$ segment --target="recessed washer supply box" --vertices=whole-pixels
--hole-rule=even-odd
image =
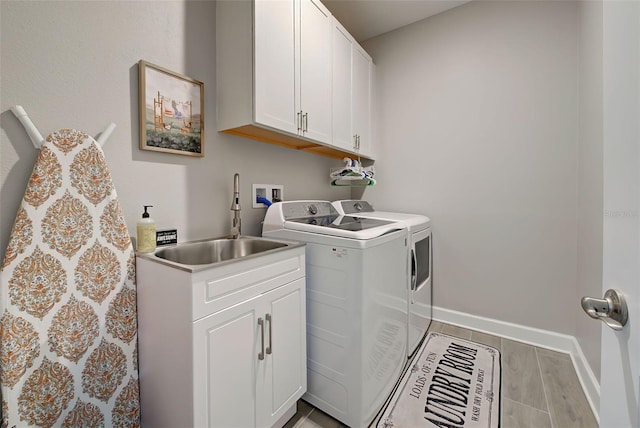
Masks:
[[[282,201],[284,197],[283,198],[284,187],[283,185],[265,184],[252,184],[252,208],[266,208],[267,206],[265,203],[257,202],[257,198],[261,197],[266,199],[273,203]]]

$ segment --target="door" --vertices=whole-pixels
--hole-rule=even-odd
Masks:
[[[261,299],[264,303],[260,305],[265,321],[265,356],[264,363],[258,367],[257,396],[264,398],[258,401],[258,426],[271,427],[302,395],[306,390],[306,320],[305,279],[299,279],[293,282],[266,293]]]
[[[239,428],[256,426],[256,374],[258,363],[260,332],[259,317],[265,316],[257,311],[258,298],[254,298],[211,315],[195,322],[193,327],[194,407],[194,426],[201,427]]]
[[[297,18],[296,1],[284,1],[256,0],[254,4],[254,68],[254,94],[255,100],[254,120],[258,123],[295,134],[299,127],[295,112],[297,102],[296,83],[295,79],[297,55],[296,29],[298,25]]]
[[[620,289],[626,296],[629,313],[629,322],[621,331],[616,332],[603,325],[602,338],[602,361],[600,399],[600,426],[604,428],[638,427],[639,423],[640,329],[634,325],[640,323],[640,226],[640,134],[638,130],[640,119],[640,2],[603,1],[603,118],[604,176],[603,267],[603,291],[610,288]]]
[[[352,110],[353,131],[358,137],[356,144],[358,150],[361,154],[368,155],[371,153],[371,81],[372,61],[368,54],[361,48],[357,45],[354,45],[353,54],[352,90],[353,90]]]
[[[332,115],[332,144],[348,150],[354,150],[354,143],[352,131],[352,52],[353,40],[349,34],[335,18],[332,18]]]
[[[303,117],[303,136],[325,143],[331,143],[331,106],[331,18],[330,12],[317,0],[300,0],[300,107]]]
[[[411,234],[411,258],[410,262],[411,274],[411,278],[409,294],[409,314],[408,337],[408,345],[407,352],[409,357],[412,356],[426,332],[432,319],[432,289],[431,285],[432,255],[431,228],[416,232]]]

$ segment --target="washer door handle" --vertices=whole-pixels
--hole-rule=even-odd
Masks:
[[[581,305],[584,311],[592,318],[599,319],[611,328],[617,331],[622,330],[628,319],[628,311],[626,301],[623,294],[620,290],[610,289],[606,291],[603,299],[594,298],[585,296],[581,300]]]

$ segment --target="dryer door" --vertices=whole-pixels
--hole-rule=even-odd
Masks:
[[[408,356],[412,355],[426,333],[432,318],[432,290],[431,286],[432,268],[432,242],[431,228],[416,232],[411,234],[411,275],[409,303],[409,327]]]

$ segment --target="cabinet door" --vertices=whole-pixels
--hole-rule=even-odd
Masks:
[[[354,44],[353,55],[353,78],[352,82],[353,88],[352,111],[353,129],[353,133],[359,135],[359,152],[363,154],[370,154],[372,149],[371,144],[371,99],[372,61],[368,54],[358,46]]]
[[[257,297],[243,303],[209,316],[194,323],[194,355],[193,359],[194,401],[194,426],[200,427],[243,428],[256,426],[256,396],[255,391],[260,335],[258,320],[261,315],[256,310]],[[168,348],[167,352],[177,352]],[[182,393],[175,390],[176,395]]]
[[[331,14],[318,0],[300,0],[300,24],[299,28],[300,40],[300,109],[304,115],[303,126],[304,130],[303,135],[311,139],[326,143],[331,142],[331,36]]]
[[[296,9],[294,0],[255,0],[254,7],[254,109],[254,122],[296,134],[298,130],[296,111],[299,94],[296,90],[295,62],[297,58],[296,51],[296,30],[299,13]]]
[[[263,295],[266,322],[265,343],[266,349],[264,373],[262,373],[263,367],[259,367],[257,395],[266,399],[259,401],[258,426],[270,427],[277,420],[301,397],[306,390],[306,317],[305,294],[305,279],[300,279]]]
[[[353,40],[349,34],[335,18],[332,18],[332,144],[348,150],[354,150],[354,136],[352,132],[352,79],[351,75],[352,69],[352,50]]]

